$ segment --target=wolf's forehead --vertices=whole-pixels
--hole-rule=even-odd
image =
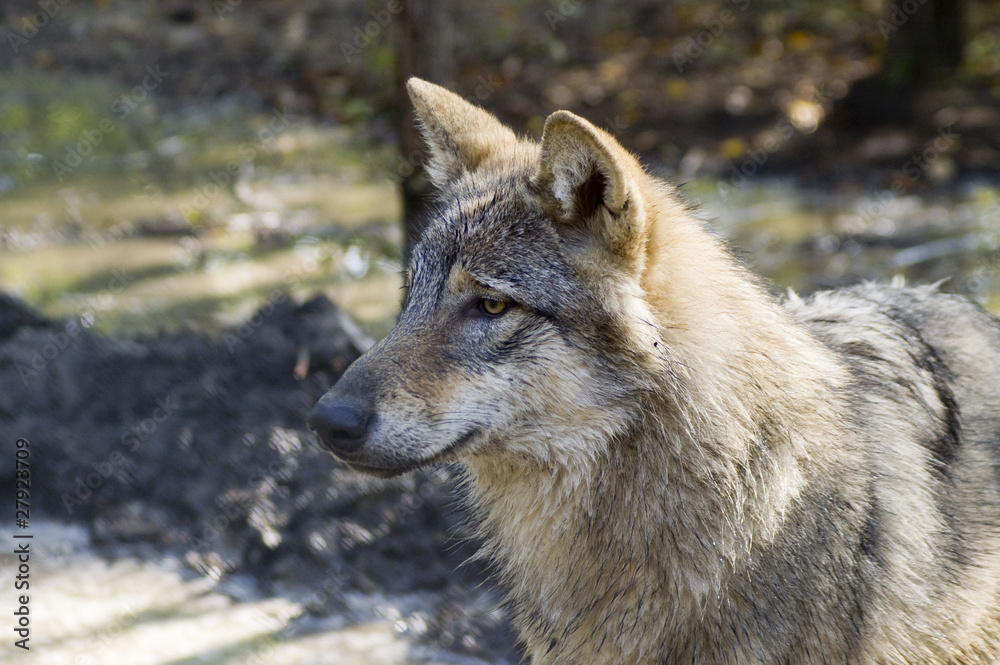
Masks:
[[[484,190],[474,190],[456,197],[451,200],[444,211],[444,224],[455,225],[466,237],[477,236],[487,236],[503,239],[511,236],[518,237],[541,225],[540,207],[523,184],[513,181],[506,181]]]
[[[556,232],[527,189],[514,185],[464,193],[444,202],[431,219],[413,255],[413,281],[425,281],[424,286],[442,288],[451,274],[458,269],[491,286],[529,295],[546,279],[564,282],[567,271]]]
[[[509,257],[512,252],[533,254],[554,237],[553,230],[529,192],[517,183],[503,183],[491,188],[469,191],[445,201],[426,230],[427,244],[436,251],[447,249],[464,259],[484,258],[502,253]]]

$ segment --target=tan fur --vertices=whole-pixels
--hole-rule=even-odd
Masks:
[[[853,663],[995,663],[1000,648],[1000,324],[967,301],[926,288],[866,286],[781,304],[690,214],[669,185],[651,176],[609,135],[568,111],[557,111],[547,120],[540,144],[518,139],[496,119],[437,86],[413,79],[409,86],[432,156],[428,170],[441,192],[441,205],[414,253],[410,291],[397,328],[350,369],[309,418],[324,444],[357,469],[389,475],[443,459],[459,461],[466,471],[469,497],[482,523],[483,555],[495,560],[527,653],[534,665],[581,663]],[[502,316],[483,314],[482,299],[505,303]]]

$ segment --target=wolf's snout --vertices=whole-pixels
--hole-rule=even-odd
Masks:
[[[322,446],[336,455],[349,455],[358,451],[363,446],[371,417],[371,412],[366,406],[349,397],[339,396],[334,397],[328,396],[320,400],[308,415],[307,424],[316,434]]]

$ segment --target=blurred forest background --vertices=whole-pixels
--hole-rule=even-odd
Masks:
[[[751,253],[819,238],[819,256],[793,254],[758,267],[784,283],[808,290],[867,275],[887,257],[857,258],[853,272],[834,249],[908,246],[949,239],[953,243],[894,259],[897,268],[983,249],[952,216],[996,216],[996,178],[1000,164],[1000,2],[988,0],[740,0],[587,2],[572,0],[460,3],[455,0],[264,0],[66,1],[8,0],[0,10],[5,32],[0,49],[0,203],[4,211],[0,284],[55,313],[77,313],[106,288],[103,253],[124,248],[135,257],[120,269],[130,277],[95,316],[96,326],[131,331],[198,323],[228,310],[233,321],[278,283],[264,272],[292,269],[305,251],[315,251],[351,285],[334,294],[376,334],[382,333],[396,303],[380,296],[395,278],[378,273],[406,253],[398,222],[419,224],[421,148],[400,83],[412,73],[443,84],[500,116],[522,133],[537,135],[548,112],[566,107],[608,129],[655,170],[682,183],[705,214]],[[977,266],[947,264],[942,273],[980,271],[974,286],[996,305],[993,264],[980,258]],[[947,212],[925,210],[928,197],[948,195]],[[206,266],[230,286],[206,291]],[[323,286],[312,271],[294,282],[304,288]],[[304,240],[311,244],[292,259],[281,252]],[[171,238],[169,246],[140,240]]]
[[[304,416],[350,362],[391,327],[400,302],[400,271],[427,205],[421,147],[401,84],[413,74],[447,86],[527,135],[538,136],[548,113],[568,108],[612,132],[653,171],[680,184],[683,195],[779,293],[789,286],[802,292],[900,275],[966,294],[1000,313],[1000,0],[480,0],[3,0],[0,17],[0,433],[31,441],[33,564],[46,581],[33,596],[34,648],[17,663],[100,662],[104,665],[233,665],[250,662],[314,665],[512,664],[522,662],[492,583],[472,553],[448,466],[379,482],[347,471],[316,446]],[[7,586],[15,558],[0,552],[0,585]],[[13,469],[0,463],[0,488],[14,488]],[[2,660],[16,653],[5,641]]]

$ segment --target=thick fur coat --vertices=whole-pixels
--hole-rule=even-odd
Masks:
[[[650,175],[609,135],[568,111],[549,116],[540,143],[518,138],[491,115],[436,85],[413,79],[408,86],[430,151],[428,171],[440,191],[440,203],[413,252],[404,306],[395,329],[352,366],[309,416],[321,442],[354,469],[389,476],[441,460],[456,461],[467,471],[468,496],[481,522],[485,555],[494,561],[532,664],[967,664],[1000,662],[1000,323],[968,300],[925,287],[867,285],[779,302],[692,215],[668,184]]]

